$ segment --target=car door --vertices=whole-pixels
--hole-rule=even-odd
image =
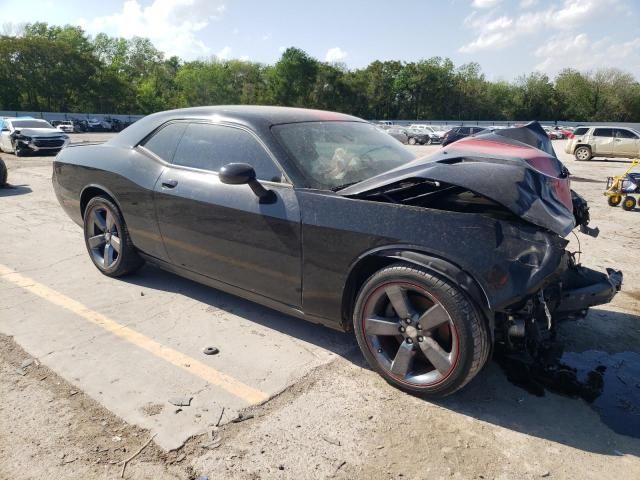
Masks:
[[[606,155],[614,155],[614,128],[595,128],[593,133],[592,142],[592,154],[601,156]]]
[[[637,134],[627,129],[617,128],[614,133],[615,137],[614,141],[615,155],[622,157],[636,157],[640,156],[640,140]]]
[[[171,264],[295,307],[301,306],[301,238],[300,213],[295,192],[273,157],[253,133],[238,126],[193,122],[187,125],[172,160],[160,176],[155,189],[155,207],[160,230]],[[258,180],[275,194],[275,201],[263,204],[247,185],[230,185],[221,183],[217,172],[228,163],[247,163],[253,166]]]

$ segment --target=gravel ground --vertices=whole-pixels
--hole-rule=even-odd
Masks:
[[[640,266],[640,209],[630,213],[608,206],[602,194],[605,177],[625,170],[627,161],[595,161],[579,163],[563,153],[564,142],[556,142],[556,151],[574,175],[573,187],[590,201],[593,223],[602,230],[598,239],[579,235],[583,263],[596,267],[614,266],[625,271],[624,289],[609,306],[593,309],[587,319],[562,325],[559,336],[568,358],[595,353],[618,375],[604,387],[613,408],[555,394],[534,396],[508,382],[502,370],[493,361],[466,389],[443,402],[428,402],[393,389],[367,367],[356,349],[317,369],[268,402],[243,413],[243,421],[218,428],[212,424],[208,434],[191,438],[178,450],[165,453],[152,443],[127,466],[125,478],[240,478],[356,478],[567,479],[640,479],[640,428],[635,435],[620,435],[620,422],[633,425],[640,413],[640,403],[635,403],[640,387],[638,348],[640,337]],[[37,361],[23,368],[31,357],[8,337],[0,335],[0,478],[14,479],[69,478],[119,478],[123,460],[137,451],[149,438],[148,432],[127,424]],[[9,177],[20,168],[43,176],[49,168],[51,158],[30,158],[19,163],[8,154]],[[73,142],[103,140],[104,134],[73,135]],[[413,147],[414,151],[425,155],[438,147]],[[572,249],[579,246],[572,236]]]

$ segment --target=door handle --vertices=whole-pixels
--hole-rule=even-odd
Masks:
[[[162,183],[162,187],[171,189],[176,187],[178,183],[176,180],[168,180],[163,182]]]

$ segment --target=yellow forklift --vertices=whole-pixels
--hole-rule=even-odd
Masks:
[[[636,206],[638,202],[634,195],[640,195],[640,172],[633,172],[640,164],[640,159],[634,159],[628,169],[621,176],[608,177],[607,182],[607,188],[604,195],[608,197],[608,204],[611,206],[619,206],[622,202],[622,208],[627,211],[633,210]]]

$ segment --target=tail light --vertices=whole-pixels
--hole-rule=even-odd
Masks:
[[[569,133],[567,137],[568,139],[572,139],[576,137],[575,136],[573,133]]]

